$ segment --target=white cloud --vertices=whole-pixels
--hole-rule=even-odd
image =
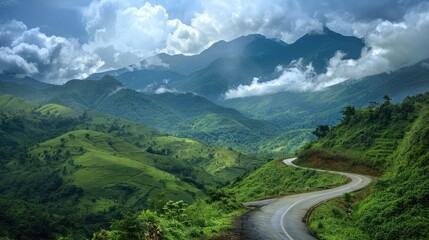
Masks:
[[[223,40],[231,40],[240,36],[255,33],[259,33],[271,38],[278,38],[288,42],[292,42],[310,31],[322,29],[322,23],[314,18],[301,11],[299,4],[291,0],[275,0],[267,1],[263,0],[245,1],[235,1],[219,0],[217,1],[205,1],[201,3],[203,10],[196,13],[189,26],[179,23],[175,31],[170,35],[168,40],[167,51],[171,53],[185,53],[190,54],[197,53],[216,41]]]
[[[54,36],[48,36],[41,32],[39,28],[27,29],[26,25],[21,22],[14,20],[0,24],[0,72],[10,72],[25,75],[29,75],[45,81],[56,83],[60,83],[71,78],[83,78],[96,71],[103,63],[96,55],[83,51],[77,40]]]
[[[311,64],[304,66],[301,59],[294,62],[289,67],[277,66],[275,70],[276,73],[280,73],[279,77],[273,80],[263,82],[259,82],[259,78],[254,78],[250,85],[239,85],[237,88],[228,90],[225,94],[225,99],[241,98],[253,96],[259,96],[289,91],[313,91],[321,89],[323,87],[317,80],[316,74]]]
[[[163,62],[162,59],[155,55],[155,56],[150,57],[143,60],[135,64],[133,64],[127,67],[128,70],[131,71],[145,69],[151,69],[159,67],[162,68],[167,69],[170,67],[169,64]]]
[[[177,90],[173,88],[169,88],[165,86],[162,86],[158,88],[153,92],[156,94],[172,93],[174,93],[178,92]]]
[[[86,28],[91,37],[90,41],[84,46],[87,50],[95,52],[100,55],[106,63],[105,68],[117,68],[136,63],[145,57],[151,56],[159,52],[165,48],[168,36],[176,27],[178,20],[170,20],[165,8],[159,5],[153,5],[147,2],[137,1],[102,0],[100,1],[93,1],[85,12],[84,17]]]
[[[343,54],[338,53],[329,61],[329,65],[325,74],[319,77],[323,79],[331,79],[335,78],[346,79],[357,79],[372,75],[395,70],[402,67],[414,64],[429,57],[429,49],[427,45],[429,41],[429,4],[423,4],[416,8],[409,11],[401,21],[395,22],[376,20],[367,24],[359,23],[354,24],[356,35],[363,35],[366,46],[363,50],[359,59],[355,60],[345,60]]]

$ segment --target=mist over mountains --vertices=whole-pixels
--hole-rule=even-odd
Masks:
[[[72,80],[61,86],[50,85],[30,78],[17,78],[12,74],[2,74],[0,93],[17,95],[41,103],[56,103],[76,109],[96,110],[137,122],[170,134],[198,139],[206,143],[221,146],[227,145],[248,152],[263,152],[275,141],[286,146],[278,154],[292,151],[311,139],[311,130],[317,124],[334,124],[339,120],[341,109],[347,105],[366,106],[371,102],[380,102],[384,95],[390,95],[396,101],[400,101],[407,96],[424,92],[429,89],[429,84],[426,79],[429,70],[425,61],[390,72],[344,82],[339,81],[332,84],[318,80],[332,64],[332,56],[340,54],[352,61],[357,61],[366,50],[364,42],[360,39],[341,35],[325,28],[323,33],[309,33],[292,44],[287,44],[277,39],[271,39],[256,34],[240,37],[229,42],[221,41],[214,44],[200,54],[190,56],[161,54],[146,59],[129,67],[90,75],[87,80]],[[289,133],[299,128],[299,132]]]

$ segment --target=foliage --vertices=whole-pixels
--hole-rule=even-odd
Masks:
[[[336,151],[339,156],[340,149],[348,148],[349,152],[360,153],[355,156],[361,156],[358,165],[367,161],[372,165],[385,173],[375,181],[372,191],[365,199],[361,198],[357,201],[353,201],[353,197],[345,196],[341,201],[335,200],[323,205],[312,214],[310,226],[322,239],[337,239],[354,237],[356,239],[429,239],[429,232],[427,226],[429,226],[429,207],[427,199],[429,199],[429,182],[427,177],[429,169],[429,154],[428,150],[429,128],[427,121],[429,117],[429,93],[405,99],[398,105],[391,104],[391,99],[385,95],[384,101],[381,105],[367,109],[357,110],[354,116],[350,118],[348,122],[344,121],[333,129],[326,137],[313,144],[307,152],[308,157],[315,147],[323,147],[329,151]],[[358,138],[355,133],[365,133],[366,138]]]
[[[239,204],[234,208],[225,205],[223,201],[206,201],[200,200],[188,206],[182,201],[168,201],[160,211],[144,210],[133,215],[128,214],[116,221],[110,226],[110,230],[101,230],[93,234],[93,239],[113,240],[120,239],[149,239],[153,240],[162,239],[205,239],[211,237],[222,235],[227,230],[232,227],[232,217],[243,213],[245,209]],[[234,201],[234,196],[229,196],[229,200],[224,201],[229,202]]]
[[[0,236],[24,239],[33,237],[51,239],[61,236],[65,238],[85,238],[98,229],[108,227],[111,220],[119,217],[120,212],[129,211],[136,211],[143,208],[160,212],[166,202],[183,200],[188,204],[204,196],[206,188],[218,186],[224,182],[229,181],[258,165],[259,158],[242,154],[229,149],[222,149],[206,145],[194,140],[168,136],[135,123],[90,111],[76,111],[59,105],[51,104],[41,106],[23,99],[8,95],[0,97],[0,189],[1,222]],[[154,231],[158,227],[148,224],[144,233]],[[109,233],[113,237],[123,237],[119,231]],[[100,238],[108,233],[100,232]],[[148,147],[154,151],[147,151]],[[119,229],[120,225],[114,227]]]
[[[307,170],[295,168],[296,167],[287,166],[280,161],[273,160],[246,176],[241,180],[233,183],[228,187],[230,192],[236,195],[238,200],[242,202],[256,200],[269,197],[291,194],[329,188],[343,184],[348,180],[345,177],[334,174],[319,172],[312,170]]]
[[[328,125],[321,125],[317,126],[315,130],[311,133],[314,135],[318,138],[322,138],[326,136],[329,132],[330,130],[330,126]]]

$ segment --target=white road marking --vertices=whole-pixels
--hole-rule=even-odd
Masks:
[[[280,221],[281,229],[290,240],[294,240],[287,231],[284,226],[284,219],[287,213],[296,205],[303,201],[313,198],[335,193],[340,192],[346,190],[344,189],[338,189],[336,190],[320,194],[310,196],[300,200],[288,207],[282,215]],[[360,176],[355,174],[350,174],[338,172],[323,170],[315,169],[315,170],[334,173],[340,174],[348,177],[351,176],[357,177],[360,180],[355,184],[351,186],[350,187],[350,191],[349,192],[353,191],[353,188],[359,185],[363,180],[364,179]],[[303,167],[296,166],[296,165],[291,162],[297,159],[295,158],[290,158],[292,159],[287,159],[283,161],[285,164],[294,166],[299,168],[303,168]],[[311,169],[309,168],[305,168],[306,169]]]

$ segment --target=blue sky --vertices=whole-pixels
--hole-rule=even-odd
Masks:
[[[406,56],[402,59],[389,53],[392,46],[409,47],[402,35],[392,40],[387,37],[393,31],[414,36],[418,47],[420,42],[425,43],[427,32],[425,15],[429,14],[427,0],[363,0],[354,2],[341,0],[255,0],[251,1],[239,0],[160,0],[156,1],[132,0],[0,0],[0,72],[11,72],[35,77],[48,82],[60,83],[72,78],[84,78],[94,72],[123,67],[161,52],[172,54],[197,54],[215,42],[221,40],[231,40],[242,35],[257,33],[291,43],[308,32],[321,30],[324,24],[336,32],[363,38],[369,47],[380,49],[385,53],[389,66],[384,68],[390,70],[416,61],[429,56],[426,52],[410,50],[416,57]],[[423,21],[422,26],[413,23]],[[381,38],[392,42],[380,42]],[[393,45],[395,39],[400,41]]]

